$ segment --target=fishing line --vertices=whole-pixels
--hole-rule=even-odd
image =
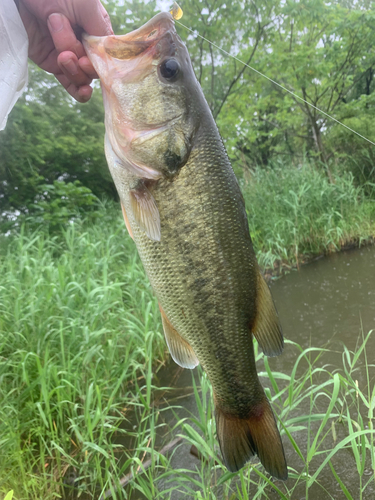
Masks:
[[[185,25],[176,19],[174,21],[197,36],[201,38],[213,46],[242,64],[280,88],[293,96],[297,99],[305,103],[327,117],[334,121],[340,125],[363,139],[371,144],[375,146],[375,143],[335,118],[312,104],[274,80],[259,71],[238,58],[234,56],[214,43],[198,33],[197,31],[190,28]]]

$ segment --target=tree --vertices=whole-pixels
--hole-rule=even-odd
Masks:
[[[176,22],[176,27],[181,37],[187,44],[196,74],[225,142],[237,175],[253,165],[268,165],[277,158],[297,163],[306,154],[325,168],[330,162],[345,163],[356,173],[358,181],[374,176],[373,148],[319,112],[318,108],[351,126],[375,141],[372,121],[375,61],[375,35],[372,2],[365,0],[302,0],[298,2],[269,0],[251,0],[241,3],[222,0],[193,0],[184,7],[183,23],[190,31]],[[79,181],[97,196],[117,197],[115,189],[107,168],[103,150],[104,120],[100,89],[96,89],[90,103],[82,105],[73,101],[53,78],[31,65],[29,90],[11,114],[6,130],[0,134],[0,213],[18,211],[26,213],[40,192],[40,185],[53,185],[55,180]],[[141,26],[157,12],[156,2],[109,0],[106,4],[116,34],[129,32]],[[218,47],[235,56],[292,91],[292,95],[224,53]],[[362,163],[358,171],[356,154]],[[301,101],[296,95],[314,106]]]
[[[345,6],[336,2],[325,2],[321,0],[304,0],[300,2],[289,2],[279,5],[275,12],[274,30],[268,30],[265,50],[258,51],[254,63],[255,67],[306,101],[304,102],[263,78],[246,73],[236,95],[231,98],[226,109],[227,117],[218,121],[227,124],[237,116],[241,116],[241,120],[230,140],[238,161],[241,154],[247,154],[250,162],[268,163],[274,155],[302,155],[304,149],[324,163],[336,152],[333,143],[327,140],[331,132],[339,126],[317,110],[318,108],[335,117],[342,116],[343,108],[361,86],[365,86],[367,94],[373,90],[372,79],[375,56],[374,50],[375,34],[373,28],[374,16],[372,11],[366,10],[366,5],[355,2],[346,2]]]
[[[19,101],[10,115],[6,129],[0,133],[0,181],[2,186],[0,200],[0,213],[7,213],[15,210],[26,213],[40,191],[39,187],[43,184],[51,184],[58,179],[68,182],[79,181],[97,196],[115,197],[115,190],[106,165],[103,148],[104,126],[104,116],[100,92],[96,92],[88,104],[75,103],[54,79],[34,66],[30,64],[30,83],[28,91]]]

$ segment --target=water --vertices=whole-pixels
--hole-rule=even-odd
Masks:
[[[284,337],[304,347],[328,347],[330,352],[319,360],[320,366],[328,367],[331,371],[342,366],[343,343],[350,351],[355,351],[358,344],[362,339],[362,335],[374,328],[374,334],[369,340],[367,350],[369,363],[374,362],[375,354],[375,247],[366,247],[361,249],[335,254],[315,261],[285,276],[271,284],[271,289],[284,331]],[[165,421],[168,428],[172,427],[176,420],[198,414],[192,390],[192,371],[180,369],[172,361],[159,377],[159,385],[164,386],[171,385],[172,379],[175,390],[161,395],[166,405],[177,405],[182,407],[177,416],[171,411],[161,412],[159,423]],[[346,498],[328,467],[319,477],[320,486],[316,484],[309,491],[309,500],[323,500],[333,498],[340,500]],[[358,482],[352,452],[347,450],[336,456],[333,461],[335,469],[351,492],[358,492]],[[272,370],[290,374],[299,353],[295,347],[287,344],[281,357],[268,359]],[[172,467],[193,470],[201,468],[201,462],[190,454],[190,445],[184,443],[176,451],[171,462]],[[284,435],[285,448],[288,465],[300,472],[303,468],[303,463]],[[294,434],[295,440],[303,452],[307,446],[307,432],[301,431]],[[292,500],[305,500],[305,488],[302,483],[294,492]],[[156,444],[158,449],[173,437],[161,431]],[[362,500],[374,500],[375,491],[372,485],[365,492]],[[355,375],[363,389],[366,382],[364,369]],[[312,474],[324,458],[320,456],[312,461]],[[345,437],[345,428],[339,425],[336,429],[339,440]],[[186,498],[186,494],[174,492],[171,498],[175,500]],[[309,400],[305,408],[299,408],[302,414],[309,414]],[[279,495],[271,491],[269,498],[278,499]],[[319,427],[319,423],[312,427],[312,434]],[[163,485],[158,482],[158,487],[163,489]],[[332,496],[325,492],[325,487]],[[325,399],[324,404],[329,405]]]
[[[271,289],[283,327],[285,337],[297,342],[303,347],[313,346],[322,347],[330,340],[330,348],[341,350],[342,343],[354,351],[362,328],[365,333],[375,328],[375,247],[366,247],[361,249],[331,255],[302,267],[299,272],[293,272],[272,284]],[[369,352],[375,352],[375,334],[369,345]],[[282,364],[287,363],[284,356],[281,359]]]
[[[273,283],[271,289],[284,331],[285,337],[299,344],[304,348],[311,346],[320,348],[327,347],[331,351],[320,359],[319,364],[333,371],[337,367],[342,367],[342,353],[344,344],[350,351],[355,351],[358,344],[362,342],[362,332],[366,335],[372,328],[374,332],[367,344],[368,363],[375,362],[375,247],[367,247],[360,249],[334,254],[315,261]],[[358,486],[352,451],[345,451],[336,457],[334,464],[336,471],[352,493]],[[283,355],[270,361],[271,369],[290,374],[295,362],[297,352],[292,346],[286,345]],[[335,499],[346,498],[328,469],[319,477],[320,483],[332,493]],[[288,464],[300,470],[302,463],[288,445],[286,450]],[[311,498],[322,500],[330,498],[321,488],[311,488]],[[363,390],[366,384],[365,369],[356,372],[359,385]],[[306,435],[298,432],[294,437],[301,448],[305,449]],[[363,496],[363,500],[373,500],[375,496],[375,489],[369,488]],[[339,428],[338,438],[345,437],[344,430]],[[295,499],[305,498],[302,494]]]
[[[368,362],[371,363],[375,361],[375,246],[372,246],[331,255],[312,262],[274,282],[270,286],[283,328],[285,338],[297,343],[304,348],[310,347],[325,348],[330,350],[329,354],[323,356],[320,365],[326,365],[331,368],[342,367],[343,344],[351,351],[355,351],[358,344],[362,343],[362,334],[366,335],[370,330],[374,331],[367,344]],[[290,374],[296,359],[296,350],[287,343],[283,353],[280,357],[270,359],[270,365],[272,369]],[[356,374],[362,388],[366,382],[364,369]]]

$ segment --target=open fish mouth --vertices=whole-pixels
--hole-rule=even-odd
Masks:
[[[128,59],[135,57],[154,46],[163,36],[169,32],[175,32],[174,21],[171,14],[163,12],[157,15],[141,27],[133,31],[123,35],[95,36],[83,33],[82,37],[86,46],[93,47],[101,45],[106,52],[113,57],[121,60]]]
[[[135,82],[144,77],[151,71],[154,64],[158,64],[161,57],[170,57],[176,54],[176,34],[173,17],[170,13],[163,12],[157,15],[140,28],[124,35],[113,35],[101,37],[89,35],[85,33],[82,36],[84,46],[100,77],[105,77],[115,72],[119,74],[129,82]]]

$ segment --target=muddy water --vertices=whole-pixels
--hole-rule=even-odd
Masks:
[[[362,334],[374,329],[374,334],[369,340],[367,350],[369,363],[375,362],[375,247],[366,247],[358,250],[344,252],[317,260],[285,276],[271,284],[271,289],[281,320],[286,338],[306,348],[310,346],[330,348],[330,353],[319,359],[319,365],[324,366],[331,371],[342,366],[343,343],[354,352]],[[198,415],[194,397],[192,393],[192,372],[178,368],[172,361],[158,377],[158,386],[174,385],[174,389],[158,395],[160,409],[169,405],[175,405],[181,407],[173,413],[161,411],[159,423],[165,422],[165,428],[161,427],[156,445],[159,447],[172,439],[173,432],[169,433],[177,419]],[[359,500],[357,475],[352,451],[344,451],[333,460],[335,469],[355,498]],[[308,498],[312,500],[327,500],[332,498],[339,500],[346,498],[329,469],[319,476],[319,483],[310,488]],[[194,471],[202,467],[201,461],[191,456],[189,444],[182,444],[176,451],[171,462],[172,467]],[[295,347],[287,344],[281,357],[269,359],[271,370],[283,372],[290,375],[299,352]],[[285,449],[289,466],[302,472],[303,464],[284,435]],[[294,438],[304,454],[307,446],[307,431],[301,431],[294,434]],[[302,500],[306,498],[305,488],[302,483],[293,493],[290,500]],[[375,490],[372,484],[362,496],[363,500],[374,500]],[[171,493],[172,500],[187,499],[186,493],[176,490]],[[366,382],[364,369],[356,373],[361,388]],[[336,428],[338,440],[344,438],[346,434],[343,426]],[[320,456],[312,465],[310,473],[314,472],[324,457]],[[173,488],[173,483],[164,484],[158,483],[160,490]],[[299,408],[300,414],[309,414],[309,400],[307,408]],[[279,499],[278,493],[270,492],[269,499]],[[312,427],[312,436],[318,427],[319,423]],[[365,482],[369,479],[368,470],[364,475]],[[286,485],[290,487],[294,484],[291,478]],[[198,375],[195,369],[196,380],[199,384]],[[323,405],[320,411],[326,411]],[[332,439],[331,448],[335,445]]]
[[[350,350],[354,350],[362,327],[365,333],[375,328],[375,247],[367,247],[332,255],[311,263],[273,283],[271,289],[279,313],[286,337],[298,343],[303,347],[313,346],[322,347],[330,340],[330,348],[341,350],[341,345],[345,344]],[[369,344],[375,354],[375,334]],[[288,367],[287,361],[283,355],[282,365]]]

